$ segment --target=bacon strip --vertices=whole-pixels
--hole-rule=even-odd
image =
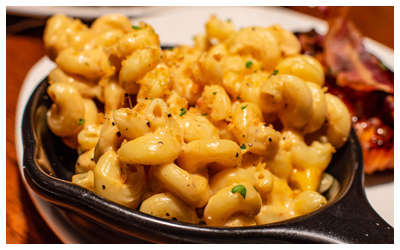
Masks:
[[[347,17],[347,8],[343,7],[330,7],[325,9],[327,19],[329,26],[329,30],[324,39],[323,45],[326,65],[330,65],[328,71],[337,78],[337,83],[339,86],[352,88],[356,90],[367,91],[371,91],[380,90],[394,95],[394,90],[393,77],[385,66],[374,56],[367,51],[363,43],[363,37],[361,33]]]

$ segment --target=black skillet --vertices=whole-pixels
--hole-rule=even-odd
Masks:
[[[88,190],[69,182],[74,172],[74,165],[77,158],[77,153],[64,145],[60,139],[51,133],[47,126],[46,119],[46,113],[52,103],[46,92],[48,85],[46,78],[38,86],[30,98],[24,112],[22,126],[24,151],[23,162],[23,172],[26,180],[31,189],[43,199],[56,206],[64,217],[76,230],[93,243],[143,243],[147,242],[164,243],[318,243],[394,243],[394,229],[377,214],[366,199],[364,186],[363,161],[361,147],[353,130],[348,141],[335,155],[326,172],[337,178],[341,186],[339,194],[318,210],[306,215],[274,224],[239,228],[223,228],[189,224],[157,218],[122,206],[108,200]]]

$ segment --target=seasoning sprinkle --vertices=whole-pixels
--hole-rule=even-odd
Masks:
[[[82,119],[79,119],[78,125],[83,125],[85,123],[85,119],[81,118]]]
[[[132,28],[136,30],[141,30],[142,28],[138,26],[132,25]]]

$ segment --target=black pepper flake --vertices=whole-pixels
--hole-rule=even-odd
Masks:
[[[102,185],[102,189],[104,190],[105,189],[105,185]]]
[[[115,126],[115,122],[112,122],[112,126]]]
[[[124,95],[125,97],[129,97],[129,93],[125,93]]]
[[[166,116],[170,117],[173,115],[169,114]]]
[[[148,120],[146,123],[149,128],[150,126],[150,122]]]
[[[173,220],[178,221],[176,217],[172,217],[174,218],[170,218]]]
[[[91,157],[91,161],[94,161],[93,157],[92,159]]]
[[[166,216],[170,216],[170,214],[168,213],[166,213]]]
[[[119,138],[121,135],[120,131],[119,131],[116,133]]]
[[[162,141],[158,141],[158,144],[162,145],[164,143]]]
[[[270,137],[268,137],[269,142],[272,142],[272,138]]]
[[[238,155],[240,154],[236,153],[236,157],[240,156]]]

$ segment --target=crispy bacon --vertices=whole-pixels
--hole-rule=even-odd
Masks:
[[[329,30],[324,39],[323,44],[326,65],[328,65],[330,73],[336,76],[338,85],[344,87],[348,86],[354,89],[365,91],[370,91],[381,90],[388,93],[394,94],[393,79],[388,71],[386,67],[382,67],[382,63],[367,51],[363,43],[363,37],[361,33],[352,22],[347,19],[347,8],[341,7],[330,7],[326,12],[327,19],[329,26]]]
[[[324,7],[320,10],[326,15],[329,26],[328,33],[324,37],[313,30],[309,32],[297,34],[302,46],[303,53],[309,54],[316,57],[324,65],[326,76],[326,85],[330,92],[341,98],[347,106],[352,116],[353,125],[363,149],[365,173],[371,174],[376,171],[394,168],[394,73],[386,67],[374,56],[367,51],[363,43],[362,36],[352,22],[347,19],[347,9],[343,7]]]

